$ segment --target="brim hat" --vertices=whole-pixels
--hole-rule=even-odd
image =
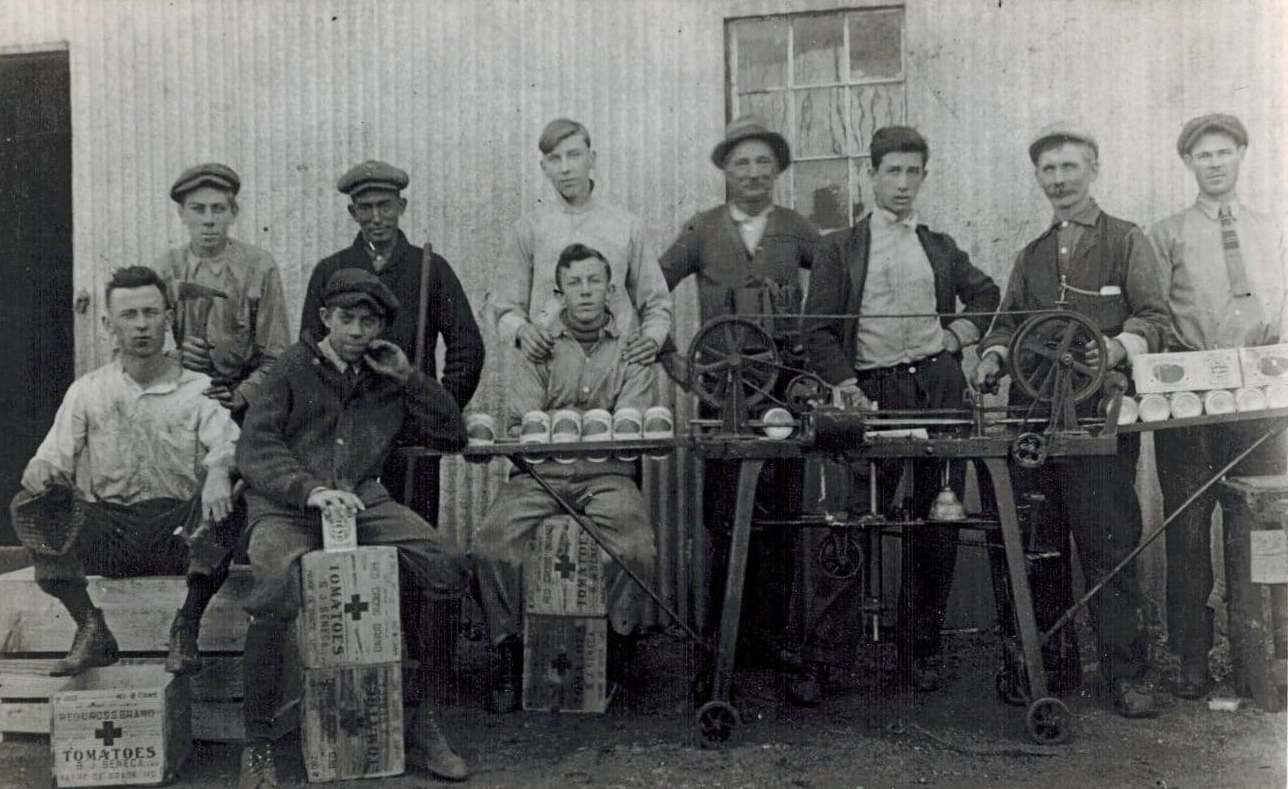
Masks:
[[[1177,152],[1183,159],[1202,135],[1211,132],[1221,132],[1230,136],[1238,146],[1247,146],[1248,136],[1245,126],[1235,115],[1220,113],[1211,113],[1188,120],[1184,125],[1177,139]]]
[[[229,192],[234,196],[239,192],[241,185],[240,178],[233,169],[223,164],[211,162],[197,165],[186,169],[174,182],[169,193],[171,199],[177,203],[182,203],[184,197],[192,191],[203,186],[212,186]]]
[[[723,169],[729,152],[740,143],[747,140],[760,140],[766,142],[772,149],[778,162],[780,172],[788,168],[792,161],[790,147],[783,136],[769,129],[762,119],[753,115],[744,115],[733,121],[726,129],[725,138],[712,151],[711,160],[717,168]]]
[[[1098,158],[1099,148],[1097,140],[1091,134],[1067,121],[1061,121],[1049,125],[1041,130],[1028,147],[1028,151],[1031,162],[1036,165],[1041,152],[1052,146],[1068,142],[1080,143],[1090,146]]]
[[[400,192],[409,185],[409,176],[405,171],[382,161],[368,160],[353,167],[344,173],[337,182],[337,188],[340,193],[354,197],[366,191],[373,189],[396,192]]]
[[[396,316],[400,306],[399,301],[393,293],[376,275],[362,269],[354,268],[342,268],[335,272],[328,280],[322,292],[322,303],[328,307],[351,307],[361,304],[366,304],[384,317],[386,321],[392,321]]]

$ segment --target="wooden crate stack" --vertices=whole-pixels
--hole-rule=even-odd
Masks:
[[[331,512],[324,516],[324,549],[306,554],[301,561],[302,609],[299,625],[301,659],[304,667],[304,699],[301,724],[305,768],[311,783],[396,775],[404,771],[402,672],[402,638],[399,608],[398,558],[395,548],[386,546],[357,547],[354,517]]]
[[[73,682],[67,677],[49,677],[49,669],[69,650],[76,627],[64,607],[36,586],[33,568],[27,567],[0,575],[0,733],[50,734],[50,699]],[[234,565],[229,578],[204,615],[199,642],[205,668],[191,677],[192,736],[197,740],[238,742],[244,737],[241,703],[243,697],[242,652],[248,617],[242,608],[251,590],[250,568]],[[101,609],[120,646],[123,665],[163,665],[165,658],[171,620],[186,596],[186,583],[183,577],[156,577],[113,579],[90,576],[89,595]],[[298,658],[293,648],[288,650],[275,729],[276,737],[293,730],[298,722],[299,685]]]
[[[607,556],[572,517],[558,516],[547,519],[530,540],[524,569],[526,608],[524,631],[523,702],[524,710],[602,713],[610,700],[607,683],[607,594],[604,566]]]

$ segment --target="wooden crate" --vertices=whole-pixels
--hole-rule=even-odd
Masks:
[[[1132,376],[1137,392],[1141,394],[1186,391],[1201,391],[1213,389],[1234,389],[1243,385],[1239,352],[1235,349],[1138,355],[1132,362]]]
[[[159,785],[170,781],[191,751],[192,739],[188,680],[168,674],[159,666],[129,665],[93,669],[71,679],[67,686],[53,696],[51,704],[51,751],[54,785],[61,787],[133,785]]]
[[[345,551],[315,551],[305,555],[301,562],[302,608],[299,620],[300,650],[303,665],[307,668],[381,664],[400,661],[402,657],[397,550],[388,546],[369,546]]]
[[[576,617],[527,614],[524,625],[523,708],[529,711],[548,711],[602,713],[607,707],[609,699],[606,674],[607,658],[607,621],[605,617]]]
[[[402,664],[394,662],[382,664],[306,669],[304,673],[304,701],[302,706],[301,743],[309,782],[320,782],[397,775],[405,770],[403,727]]]
[[[1288,524],[1288,476],[1230,477],[1221,483],[1219,495],[1224,509],[1224,546],[1228,615],[1235,690],[1267,711],[1276,712],[1284,708],[1288,675],[1288,541],[1284,534]]]
[[[605,575],[606,554],[572,517],[556,516],[545,520],[530,539],[524,569],[526,611],[531,614],[582,616],[604,616],[607,612],[607,597]]]
[[[48,671],[68,650],[76,627],[61,604],[37,588],[31,567],[0,575],[0,740],[4,733],[50,734],[50,698],[69,683],[69,679],[48,677]],[[194,739],[235,742],[243,739],[241,651],[248,619],[242,608],[252,585],[249,567],[233,566],[230,577],[203,617],[200,641],[205,669],[192,677],[192,727]],[[90,595],[101,608],[124,653],[120,665],[163,665],[171,620],[186,595],[186,581],[181,577],[110,579],[92,576],[89,580]],[[286,652],[281,701],[275,723],[275,737],[297,728],[300,696],[299,660],[294,638]]]

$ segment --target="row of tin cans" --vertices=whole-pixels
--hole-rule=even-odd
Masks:
[[[1215,389],[1199,393],[1189,391],[1145,394],[1136,399],[1129,397],[1123,398],[1118,421],[1120,425],[1132,424],[1138,420],[1145,423],[1210,415],[1218,415],[1284,408],[1288,408],[1288,384],[1279,383],[1266,386],[1247,386],[1236,389]]]
[[[671,409],[663,406],[654,406],[642,411],[632,407],[624,407],[612,412],[605,409],[593,409],[583,412],[573,409],[559,409],[551,412],[536,410],[525,413],[521,420],[519,438],[521,444],[549,444],[641,440],[666,440],[674,437],[674,421]],[[496,443],[495,419],[487,414],[476,413],[466,416],[466,426],[470,444],[475,446]],[[583,456],[592,462],[606,462],[610,452]],[[638,453],[617,453],[618,459],[632,461],[638,458]],[[576,457],[555,455],[555,460],[562,463],[573,463]],[[542,460],[541,453],[534,453],[531,460]]]

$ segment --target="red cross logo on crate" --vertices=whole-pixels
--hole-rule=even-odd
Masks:
[[[104,747],[112,747],[116,739],[123,735],[123,730],[116,726],[113,722],[109,720],[103,723],[101,727],[95,730],[95,737],[103,741]]]
[[[556,659],[551,662],[551,667],[560,675],[567,673],[573,666],[566,653],[560,652]]]
[[[571,578],[576,568],[576,564],[572,562],[568,554],[561,554],[553,567],[564,580]]]
[[[354,593],[351,597],[351,601],[344,604],[344,613],[351,616],[353,621],[360,621],[362,614],[369,610],[369,604],[361,599],[360,594]]]

